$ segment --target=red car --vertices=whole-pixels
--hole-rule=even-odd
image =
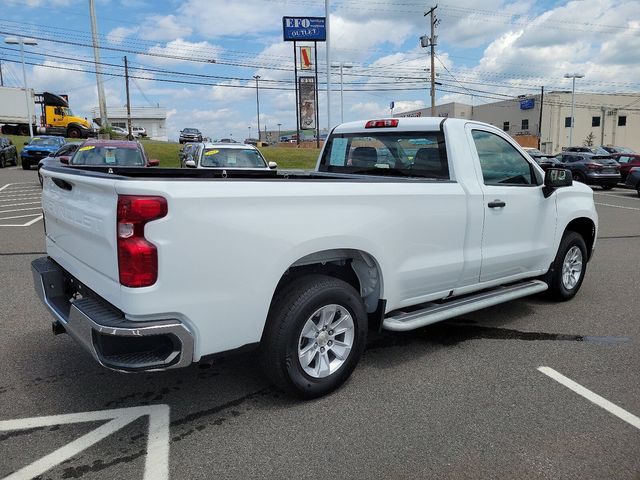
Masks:
[[[111,140],[88,139],[87,141],[83,142],[72,157],[66,156],[59,157],[60,163],[71,165],[120,166],[143,167],[159,166],[159,160],[149,159],[146,154],[142,145],[135,141]]]
[[[630,169],[634,167],[640,167],[640,154],[636,153],[617,153],[611,155],[620,165],[621,182],[625,182],[626,178],[629,173]]]

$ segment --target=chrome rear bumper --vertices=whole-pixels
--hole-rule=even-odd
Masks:
[[[101,364],[108,368],[120,371],[137,371],[160,370],[183,367],[192,363],[194,343],[192,334],[183,323],[176,319],[169,319],[157,321],[128,321],[122,312],[109,304],[84,286],[49,257],[40,257],[31,263],[35,291],[54,318],[54,332],[61,333],[62,329],[68,333]]]

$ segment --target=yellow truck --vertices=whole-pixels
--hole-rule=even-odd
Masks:
[[[87,119],[75,116],[69,107],[68,98],[63,95],[58,95],[47,92],[36,94],[31,89],[27,90],[27,96],[23,88],[0,87],[0,115],[1,133],[7,135],[29,135],[29,121],[33,127],[33,133],[39,134],[58,135],[73,138],[87,138],[95,135],[97,131]]]

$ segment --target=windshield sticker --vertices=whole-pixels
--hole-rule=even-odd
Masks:
[[[346,138],[333,138],[332,145],[330,157],[330,165],[339,166],[345,166],[346,154],[348,139]]]
[[[86,147],[82,147],[78,150],[81,151],[86,151],[96,148],[93,146],[84,146]]]
[[[215,154],[219,153],[219,150],[209,150],[211,151],[206,151],[205,154],[207,156],[215,155]]]
[[[37,141],[42,139],[38,137],[34,137],[33,140],[33,141]]]
[[[111,149],[107,149],[105,152],[105,163],[110,164],[114,164],[116,163],[115,150]]]

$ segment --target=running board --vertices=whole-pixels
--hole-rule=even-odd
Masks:
[[[456,299],[449,300],[442,303],[428,303],[426,307],[416,311],[406,312],[401,311],[385,318],[382,325],[383,329],[395,331],[406,331],[411,330],[478,310],[547,290],[548,286],[545,282],[538,280],[532,280],[517,284],[501,287]]]

